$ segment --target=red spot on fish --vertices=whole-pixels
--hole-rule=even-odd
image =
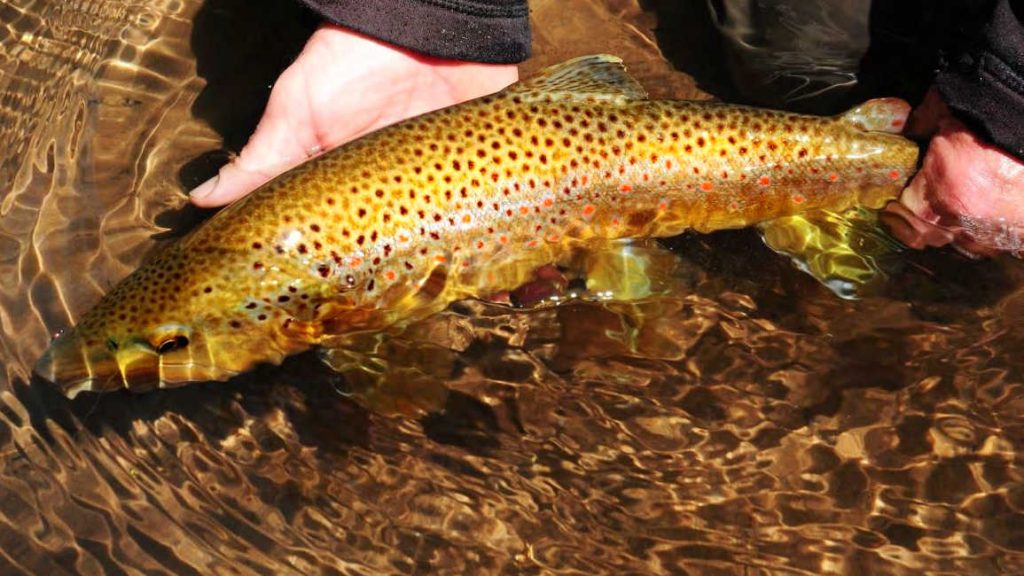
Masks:
[[[355,268],[361,265],[362,263],[362,259],[357,257],[353,257],[352,259],[351,257],[349,264],[350,268]]]
[[[703,182],[701,185],[701,189],[704,191],[711,191],[714,187],[713,183],[709,182]]]
[[[546,207],[551,207],[554,203],[553,199],[549,198],[545,198],[543,202],[543,206]]]
[[[593,215],[596,210],[595,206],[591,204],[587,204],[587,205],[583,207],[583,215],[586,217]]]
[[[901,172],[898,170],[893,170],[889,172],[889,174],[890,179],[897,180],[901,177]]]
[[[758,181],[758,184],[762,186],[769,186],[771,183],[771,178],[768,176],[761,176]]]
[[[632,189],[631,185],[627,184],[622,184],[620,187],[620,191],[623,193],[628,193],[632,191]]]
[[[389,281],[394,281],[396,277],[396,275],[394,271],[386,271],[385,274],[385,278]]]
[[[536,241],[535,239],[530,241],[525,245],[529,248],[533,248],[537,246],[537,239]]]
[[[665,168],[668,169],[672,169],[673,163],[669,160],[668,159],[665,163]]]
[[[829,181],[833,182],[837,182],[840,178],[839,174],[835,173],[830,173],[828,177]]]
[[[529,208],[525,206],[521,206],[519,211],[520,211],[521,214],[525,215],[529,213]]]
[[[904,123],[904,119],[897,118],[892,120],[891,125],[892,127],[897,128],[902,127]]]
[[[502,235],[500,236],[499,237],[499,242],[502,244],[507,244],[508,242],[509,241],[507,236],[506,235]]]
[[[435,260],[440,263],[444,263],[446,260],[446,256],[441,254],[439,254],[435,256]]]
[[[793,202],[797,204],[801,204],[805,202],[806,200],[805,196],[801,194],[797,193],[798,194],[793,194],[792,197]]]
[[[662,200],[664,201],[659,202],[658,206],[657,207],[659,211],[663,211],[667,209],[668,205],[667,201]]]

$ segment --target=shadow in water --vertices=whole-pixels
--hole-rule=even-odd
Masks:
[[[691,74],[702,88],[729,102],[766,105],[819,114],[837,113],[860,101],[879,96],[895,96],[919,103],[938,64],[939,49],[956,39],[956,31],[975,29],[981,24],[968,24],[976,17],[964,3],[919,1],[895,2],[880,0],[863,4],[867,14],[850,2],[842,11],[827,3],[786,2],[749,4],[722,0],[645,0],[640,4],[658,15],[657,42],[665,57],[677,68]],[[724,25],[712,10],[721,16],[728,14],[727,6],[737,12],[732,46],[713,24]],[[846,51],[855,57],[861,40],[868,42],[859,63],[841,55]],[[867,20],[867,38],[861,38],[860,18]],[[803,43],[805,50],[793,50]],[[748,84],[746,91],[736,84]]]
[[[296,2],[278,2],[260,3],[256,9],[251,3],[238,0],[212,0],[204,3],[195,18],[190,44],[196,57],[197,74],[208,83],[193,105],[193,115],[205,121],[223,136],[225,149],[237,151],[243,146],[257,123],[273,85],[280,72],[294,60],[319,21]]]
[[[657,17],[655,37],[662,54],[678,70],[684,71],[693,78],[701,89],[727,102],[744,103],[742,95],[736,90],[730,77],[720,37],[716,29],[710,25],[714,18],[704,0],[641,0],[640,4],[645,11],[653,12]]]
[[[93,436],[101,436],[108,431],[127,438],[139,421],[150,425],[167,415],[174,414],[189,422],[203,434],[202,443],[210,445],[232,436],[246,424],[245,419],[261,419],[276,411],[283,413],[302,444],[329,453],[342,454],[352,447],[367,445],[370,412],[355,400],[338,392],[338,376],[306,354],[290,358],[280,367],[263,366],[227,382],[196,383],[178,388],[136,394],[127,390],[103,394],[84,393],[69,401],[50,383],[34,378],[30,384],[19,383],[12,387],[28,412],[34,429],[48,442],[53,441],[48,423],[56,424],[71,436],[82,430]]]
[[[30,384],[16,383],[12,388],[28,412],[32,426],[48,442],[53,442],[50,425],[56,425],[72,436],[82,431],[96,437],[111,432],[127,438],[140,421],[148,426],[172,414],[192,424],[204,437],[183,439],[211,446],[233,436],[251,420],[267,419],[275,411],[282,413],[302,445],[315,447],[324,453],[343,454],[353,447],[367,447],[371,428],[370,419],[375,415],[386,418],[398,414],[391,410],[379,410],[364,391],[354,390],[344,379],[317,360],[314,352],[289,357],[281,366],[263,366],[225,382],[194,383],[178,388],[137,393],[125,390],[103,394],[84,393],[70,401],[53,385],[36,377]],[[425,435],[437,443],[456,447],[484,457],[500,448],[500,433],[523,434],[514,396],[501,398],[494,407],[468,394],[446,388],[444,379],[427,384],[418,381],[417,389],[405,393],[426,397],[439,395],[444,399],[439,403],[412,400]],[[503,346],[478,343],[465,355],[481,354],[481,349]]]

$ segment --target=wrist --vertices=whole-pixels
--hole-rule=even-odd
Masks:
[[[365,87],[374,86],[384,94],[367,94],[367,97],[379,98],[388,94],[443,90],[447,91],[453,103],[460,102],[496,92],[518,80],[518,67],[514,64],[492,64],[436,57],[423,54],[371,37],[355,30],[334,24],[324,24],[311,37],[306,49],[325,53],[320,56],[325,63],[341,62],[347,65],[332,67],[331,73],[344,75],[353,84]],[[379,76],[375,82],[368,76]]]

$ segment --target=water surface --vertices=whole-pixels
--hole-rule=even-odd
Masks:
[[[453,350],[444,376],[365,395],[305,355],[232,381],[144,395],[84,396],[70,404],[28,376],[51,334],[73,321],[162,241],[181,234],[205,216],[187,207],[182,192],[209,176],[250,131],[276,72],[292,58],[314,23],[284,2],[256,10],[242,0],[150,0],[135,2],[8,0],[0,5],[0,322],[0,569],[4,574],[226,574],[395,573],[991,574],[1024,572],[1024,395],[1024,265],[1010,258],[975,262],[945,251],[901,254],[887,284],[870,298],[845,302],[769,250],[748,230],[665,241],[676,255],[658,278],[663,295],[621,305],[584,302],[524,312],[470,301],[410,330],[412,354],[427,340]],[[645,11],[632,0],[533,1],[538,53],[527,69],[591,51],[619,53],[657,96],[704,97],[690,77],[671,69],[652,30],[670,11]],[[713,52],[695,52],[711,35],[694,23],[695,33],[672,45],[675,63],[706,61]]]

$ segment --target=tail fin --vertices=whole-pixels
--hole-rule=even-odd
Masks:
[[[907,102],[898,98],[880,98],[867,101],[841,115],[841,119],[852,124],[865,131],[884,132],[897,134],[902,132],[906,124],[911,108]]]

